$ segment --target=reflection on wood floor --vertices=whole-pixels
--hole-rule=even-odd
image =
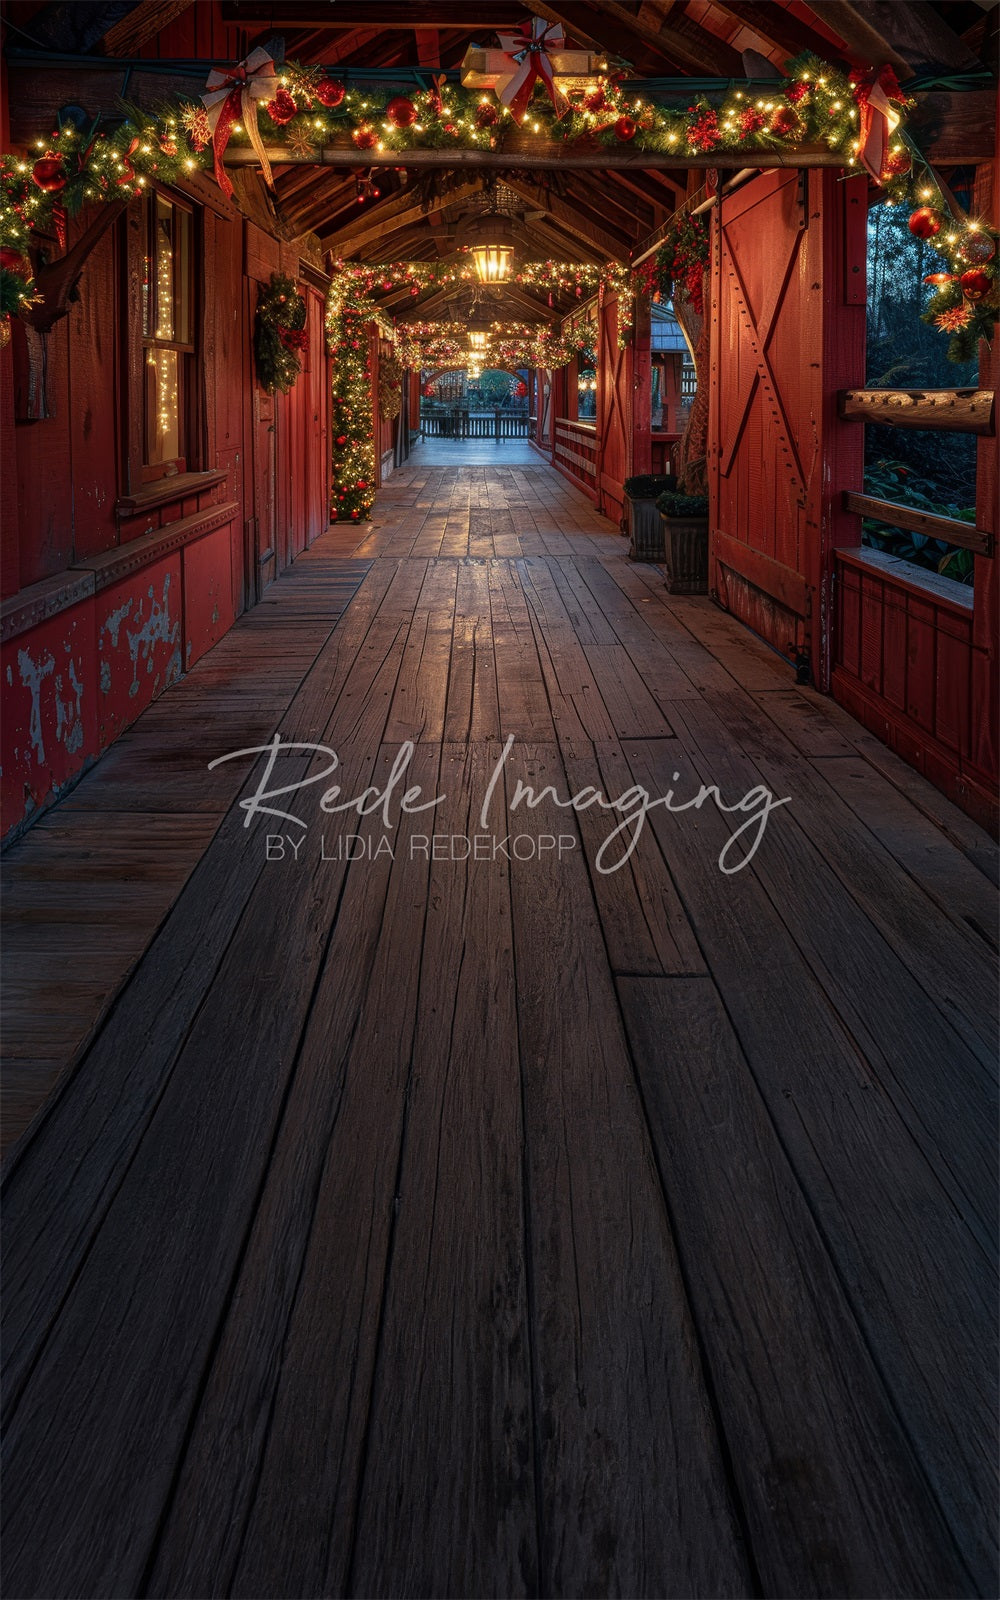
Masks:
[[[167,693],[8,857],[8,1123],[13,1136],[45,1104],[10,1160],[5,1192],[6,1592],[13,1596],[945,1596],[995,1593],[994,847],[970,821],[707,600],[674,600],[590,505],[538,458],[454,469],[424,455],[390,479],[372,525],[329,531],[181,684]],[[265,860],[264,833],[303,836],[291,823],[242,823],[249,762],[206,767],[218,754],[268,742],[274,734],[337,749],[345,797],[387,780],[403,740],[416,743],[406,783],[445,800],[432,814],[322,816],[316,787],[286,798],[309,825],[297,854]],[[626,865],[606,876],[594,868],[609,816],[555,803],[586,788],[691,797],[704,782],[733,802],[760,785],[783,798],[749,867],[726,877],[717,860],[737,821],[714,806],[651,814]],[[466,860],[414,840],[481,833],[570,839],[568,846]],[[513,734],[486,831],[478,815],[491,772]],[[518,782],[552,790],[532,813],[508,809]],[[336,853],[346,832],[368,841],[354,862]],[[303,756],[283,758],[287,783],[313,772]]]

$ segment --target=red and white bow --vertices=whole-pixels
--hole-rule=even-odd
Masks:
[[[267,186],[273,187],[272,172],[258,128],[257,117],[258,102],[273,100],[277,85],[274,61],[264,49],[257,48],[233,69],[212,69],[206,83],[207,92],[201,96],[211,128],[215,178],[228,198],[234,191],[223,165],[223,157],[234,124],[241,119],[260,163]]]
[[[904,98],[893,68],[887,64],[880,69],[872,68],[866,71],[855,70],[851,75],[852,89],[859,108],[859,127],[858,158],[862,166],[877,183],[880,179],[886,162],[891,136],[901,121],[901,114],[893,100],[903,104]]]
[[[535,17],[522,25],[516,33],[499,32],[500,47],[511,61],[511,72],[497,83],[496,90],[499,99],[519,121],[523,118],[536,82],[543,83],[559,116],[563,116],[569,105],[568,99],[556,82],[553,64],[548,53],[549,49],[562,50],[565,46],[565,34],[560,24],[547,23],[543,17]]]

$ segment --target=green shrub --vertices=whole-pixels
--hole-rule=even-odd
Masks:
[[[708,517],[708,497],[687,495],[668,491],[660,494],[656,502],[657,509],[666,516],[678,518],[697,518]]]
[[[630,499],[655,499],[657,495],[666,490],[674,483],[673,477],[665,475],[637,475],[626,479],[624,483],[624,492]]]
[[[972,552],[943,540],[899,528],[875,519],[864,518],[862,543],[919,567],[936,572],[968,585],[973,584],[974,564]],[[880,458],[867,466],[864,485],[865,492],[881,499],[974,524],[976,519],[975,507],[963,506],[939,499],[936,485],[915,472],[907,462],[894,459]]]

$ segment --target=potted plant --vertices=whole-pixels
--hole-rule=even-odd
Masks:
[[[656,500],[661,522],[662,553],[660,558],[666,569],[666,589],[676,594],[706,594],[708,585],[708,497],[665,491]]]
[[[623,529],[630,538],[629,557],[634,560],[662,561],[664,557],[662,532],[659,515],[656,508],[657,496],[674,485],[674,479],[670,476],[640,475],[627,478],[624,483],[625,507]]]

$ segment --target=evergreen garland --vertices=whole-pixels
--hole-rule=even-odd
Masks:
[[[379,415],[382,420],[391,421],[397,417],[401,408],[401,393],[403,368],[398,358],[394,355],[381,357],[379,363],[379,378],[378,389]]]
[[[309,338],[305,332],[306,304],[291,278],[273,273],[269,285],[259,287],[254,342],[255,365],[258,381],[267,392],[290,392],[302,370],[298,352],[304,352]]]

